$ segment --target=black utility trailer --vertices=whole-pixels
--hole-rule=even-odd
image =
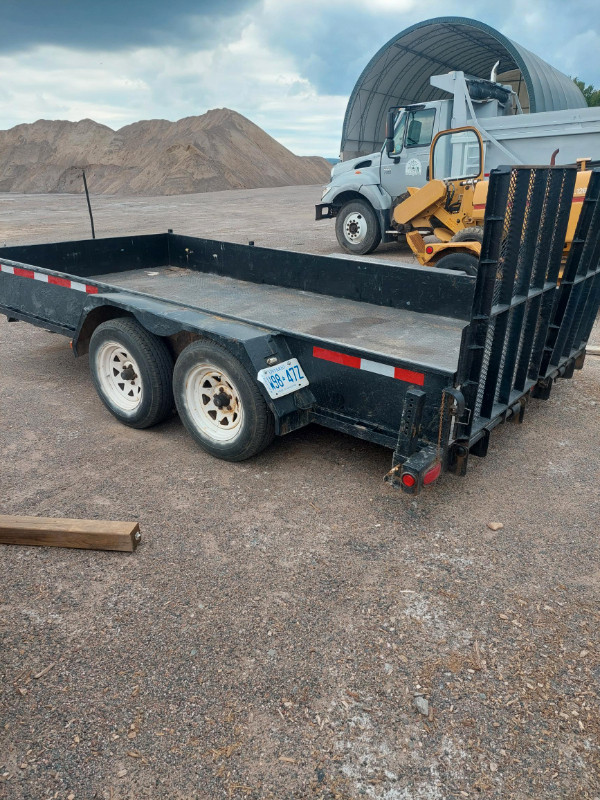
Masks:
[[[491,176],[478,277],[437,269],[307,255],[168,234],[126,237],[6,248],[0,249],[0,311],[12,320],[23,320],[71,338],[76,356],[89,352],[91,373],[102,401],[120,421],[142,429],[171,415],[174,402],[187,429],[209,453],[234,461],[250,457],[267,446],[273,437],[315,422],[391,448],[394,458],[387,480],[414,495],[446,470],[464,475],[469,454],[485,456],[491,429],[508,419],[522,420],[528,397],[548,397],[553,381],[583,366],[585,346],[600,304],[600,170],[593,171],[573,245],[559,278],[576,168],[521,167],[496,169]]]

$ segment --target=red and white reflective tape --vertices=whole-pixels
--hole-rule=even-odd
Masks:
[[[47,274],[24,268],[0,264],[0,272],[14,275],[68,288],[90,294],[95,294],[99,292],[98,287]]]
[[[346,366],[371,372],[389,377],[420,386],[424,385],[425,375],[422,373],[388,365],[330,350],[315,346],[313,349],[313,357],[329,361]]]

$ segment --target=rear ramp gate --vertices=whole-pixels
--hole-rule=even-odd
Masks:
[[[569,378],[584,365],[585,349],[600,303],[600,169],[593,170],[572,245],[565,261],[564,248],[577,171],[575,167],[501,167],[491,172],[482,246],[469,325],[464,329],[456,380],[443,391],[437,420],[424,418],[425,393],[415,386],[408,390],[392,468],[386,479],[411,494],[417,494],[422,487],[434,481],[443,469],[464,476],[469,455],[486,456],[491,430],[506,420],[522,421],[528,397],[548,398],[554,381],[559,377]]]
[[[585,347],[598,311],[600,299],[600,170],[593,170],[574,240],[561,275],[564,244],[577,171],[574,167],[502,167],[491,174],[482,248],[470,323],[464,333],[457,385],[464,397],[466,409],[456,426],[458,434],[449,466],[459,473],[465,472],[467,451],[485,456],[490,431],[499,423],[513,417],[521,420],[529,396],[547,398],[556,377],[571,377],[574,369],[583,367]]]

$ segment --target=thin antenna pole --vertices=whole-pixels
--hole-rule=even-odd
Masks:
[[[92,238],[95,239],[95,234],[94,223],[91,205],[89,195],[86,177],[85,170],[82,170],[83,181],[87,202],[91,224]]]

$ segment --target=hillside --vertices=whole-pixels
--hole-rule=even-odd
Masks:
[[[78,122],[41,120],[0,131],[0,192],[46,193],[83,191],[80,168],[85,167],[89,191],[96,194],[147,195],[168,195],[221,190],[324,183],[329,180],[330,164],[321,157],[298,157],[245,117],[230,109],[216,109],[199,116],[188,117],[174,122],[163,120],[142,121],[123,127],[117,131],[88,119]]]

